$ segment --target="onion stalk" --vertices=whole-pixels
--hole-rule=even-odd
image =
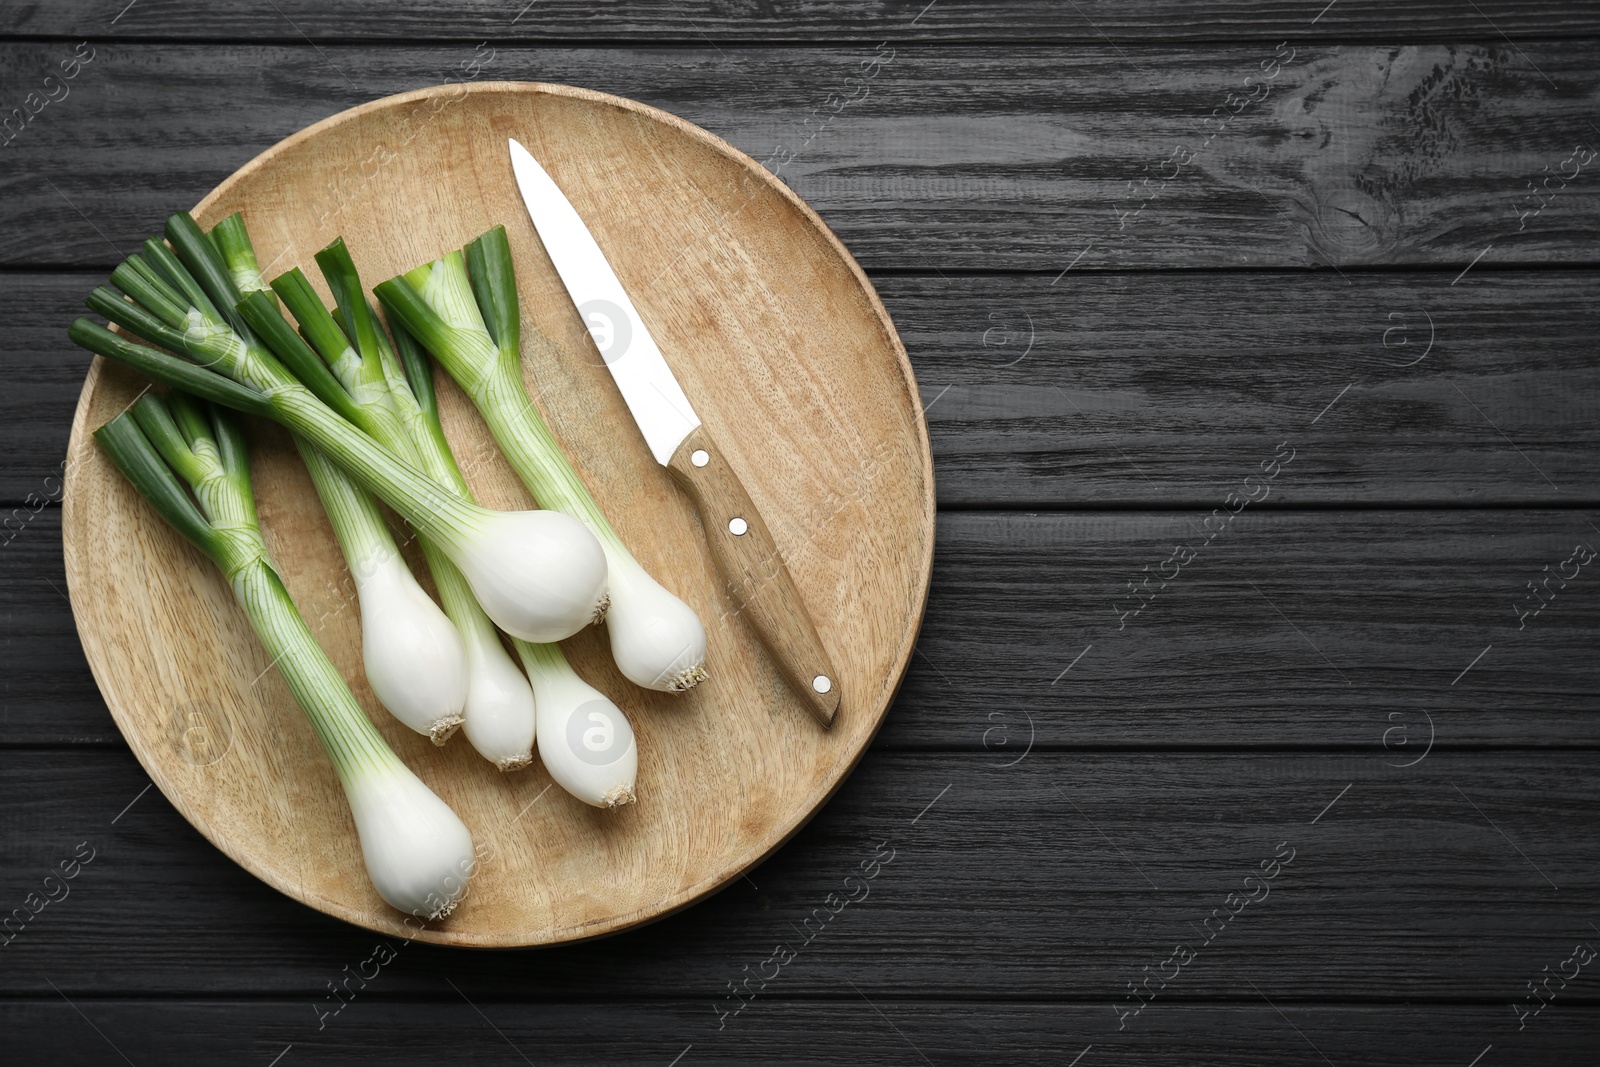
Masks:
[[[468,655],[459,631],[414,579],[371,495],[316,448],[297,436],[296,443],[332,526],[355,586],[360,614],[364,673],[378,700],[401,722],[441,746],[461,726],[469,692]],[[271,293],[263,283],[252,244],[241,216],[235,213],[209,233],[238,291]]]
[[[406,564],[373,499],[320,451],[297,438],[299,449],[335,531],[355,586],[361,619],[363,662],[367,680],[380,702],[401,722],[441,746],[461,727],[469,694],[469,656],[457,627],[419,585]]]
[[[520,310],[505,227],[497,227],[474,240],[465,248],[378,285],[375,291],[389,313],[431,352],[477,406],[505,455],[539,504],[579,519],[596,535],[606,555],[611,605],[606,619],[613,655],[622,673],[637,685],[656,690],[681,693],[705,679],[706,634],[696,613],[648,574],[627,549],[560,448],[526,390],[522,374]]]
[[[355,404],[365,409],[378,442],[444,487],[456,491],[449,473],[459,474],[436,422],[425,419],[417,395],[432,399],[431,380],[413,387],[366,301],[358,273],[342,240],[336,240],[315,257],[339,307],[335,320],[298,267],[271,281],[272,290],[281,297],[320,356],[329,364]],[[531,686],[505,650],[492,623],[477,602],[462,573],[428,536],[420,542],[445,610],[464,643],[466,660],[465,733],[475,749],[504,772],[518,769],[532,762],[535,739],[535,704]]]
[[[168,351],[133,344],[84,317],[68,329],[73,341],[100,355],[125,362],[155,379],[237,409],[275,419],[316,447],[438,545],[461,570],[481,606],[502,630],[531,641],[555,641],[571,635],[604,613],[605,554],[593,535],[574,519],[551,511],[504,512],[483,508],[448,493],[374,440],[363,413],[316,355],[282,317],[273,299],[258,290],[240,300],[216,247],[185,212],[170,217],[166,232],[178,255],[154,239],[145,243],[145,260],[120,266],[112,278],[133,300],[103,286],[90,295],[88,306],[128,331]]]
[[[327,751],[352,811],[368,875],[381,898],[400,911],[431,919],[449,914],[464,895],[474,864],[473,842],[465,825],[389,748],[309,630],[271,562],[259,528],[242,434],[231,418],[178,392],[165,399],[151,393],[94,432],[97,441],[135,488],[166,521],[217,564],[254,629]]]
[[[579,677],[555,644],[533,644],[513,638],[528,679],[512,664],[492,626],[446,559],[442,571],[431,554],[428,559],[446,607],[468,643],[468,656],[479,668],[470,684],[464,731],[476,750],[505,770],[528,763],[535,743],[552,778],[571,794],[594,806],[614,808],[635,800],[637,754],[633,731],[621,709]],[[456,496],[471,502],[471,491],[442,430],[428,359],[403,327],[395,326],[392,347],[365,300],[359,275],[343,241],[338,239],[315,257],[338,305],[337,318],[328,312],[302,272],[293,269],[270,283],[319,354],[334,370],[354,402],[371,411],[375,438]]]
[[[557,784],[580,800],[597,807],[616,808],[636,800],[637,749],[631,725],[619,707],[579,677],[556,644],[535,644],[515,638],[511,640],[532,684],[535,709],[537,746],[542,762]],[[454,457],[441,427],[428,359],[404,328],[396,323],[392,331],[422,422],[414,439],[426,470],[458,494],[471,500],[471,490]],[[474,721],[469,712],[466,728],[469,738],[473,739]]]

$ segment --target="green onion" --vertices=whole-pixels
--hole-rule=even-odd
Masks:
[[[336,321],[298,268],[273,280],[272,287],[297,319],[302,332],[330,365],[346,369],[336,373],[356,404],[361,407],[381,444],[456,495],[471,500],[449,478],[459,474],[436,423],[426,420],[400,361],[373,317],[354,265],[342,241],[338,240],[316,256],[339,307]],[[464,643],[466,681],[463,710],[466,736],[478,752],[504,772],[530,764],[535,740],[535,701],[531,687],[505,650],[494,627],[477,602],[462,573],[428,537],[421,538],[422,548],[446,612]],[[417,440],[437,430],[438,446],[418,449]],[[443,448],[444,464],[439,461],[437,448]],[[431,381],[425,395],[432,400]]]
[[[361,621],[363,664],[367,679],[379,701],[401,722],[441,746],[462,726],[469,685],[467,652],[458,629],[415,580],[371,496],[319,450],[297,437],[296,442],[331,522],[355,586]]]
[[[271,296],[257,290],[241,300],[215,245],[186,213],[171,216],[166,229],[176,254],[155,241],[145,243],[145,267],[132,266],[122,279],[130,283],[134,273],[152,289],[158,279],[165,286],[155,307],[129,301],[103,286],[90,296],[89,306],[137,336],[190,359],[193,363],[127,343],[86,318],[75,322],[68,336],[97,354],[127,362],[158,380],[275,419],[308,441],[390,505],[445,552],[465,576],[479,603],[497,624],[515,636],[534,641],[556,641],[580,630],[604,610],[605,555],[593,536],[571,518],[547,511],[503,512],[483,508],[445,492],[414,467],[398,459],[374,439],[362,413],[322,361],[283,318]],[[221,386],[228,377],[245,392]],[[182,307],[182,321],[172,317]]]
[[[218,565],[254,629],[327,751],[350,805],[371,882],[385,901],[403,912],[432,918],[450,913],[462,897],[475,860],[471,836],[456,814],[399,760],[367,718],[340,674],[311,634],[271,562],[258,525],[242,436],[231,418],[178,392],[166,400],[152,393],[94,432],[97,441],[136,489],[163,518]]]
[[[511,639],[532,685],[536,711],[537,744],[542,762],[557,784],[579,799],[597,807],[616,808],[636,800],[637,749],[631,725],[619,707],[579,677],[556,644],[536,644],[515,638]],[[444,436],[431,383],[431,368],[424,353],[403,327],[396,324],[392,331],[424,425],[413,439],[422,458],[424,469],[465,498],[471,500],[471,491]],[[469,711],[466,728],[470,739],[475,725]]]
[[[476,750],[504,769],[528,763],[535,738],[544,764],[558,784],[591,805],[613,808],[633,801],[638,757],[633,732],[621,709],[578,677],[555,644],[533,644],[513,638],[533,689],[507,657],[496,633],[447,559],[442,569],[429,559],[446,608],[467,641],[469,659],[480,656],[485,679],[475,675],[469,687],[465,731]],[[367,382],[384,381],[384,389],[371,388],[362,406],[373,410],[377,437],[396,454],[413,462],[439,485],[469,502],[473,497],[441,426],[429,362],[412,337],[397,323],[392,347],[366,301],[359,275],[344,243],[338,239],[315,257],[338,304],[337,319],[328,313],[302,273],[292,270],[271,283],[327,363],[342,360],[366,369]]]
[[[625,715],[612,701],[582,680],[570,666],[557,645],[512,640],[532,684],[536,700],[538,749],[543,763],[554,781],[579,800],[597,807],[616,808],[634,802],[638,758],[634,734]]]
[[[461,725],[468,692],[467,654],[460,633],[415,580],[372,496],[314,446],[297,436],[295,440],[334,531],[355,586],[361,619],[363,663],[367,680],[381,704],[403,723],[441,746]],[[262,283],[255,253],[241,215],[235,214],[221,221],[209,234],[224,258],[229,276],[240,291],[271,293]],[[174,305],[162,294],[136,284],[136,296],[171,310]]]
[[[621,541],[564,454],[527,393],[522,375],[520,319],[516,286],[504,227],[496,227],[466,247],[377,286],[375,291],[392,318],[415,336],[437,359],[474,402],[509,461],[539,503],[582,521],[597,536],[606,556],[611,604],[607,621],[613,656],[625,676],[643,687],[666,691],[684,691],[704,679],[705,632],[695,612],[646,573]]]

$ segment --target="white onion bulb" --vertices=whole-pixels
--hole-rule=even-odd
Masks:
[[[424,918],[441,918],[450,913],[465,894],[476,858],[470,833],[455,813],[399,760],[378,770],[358,770],[344,776],[345,789],[357,826],[363,856],[371,880],[382,898],[401,911]]]
[[[464,732],[474,748],[503,772],[519,769],[531,763],[535,736],[535,703],[532,690],[525,676],[512,661],[496,635],[489,633],[470,643],[468,653],[470,679],[465,710]]]
[[[482,520],[471,530],[460,533],[446,547],[486,614],[505,632],[530,642],[549,643],[568,637],[601,618],[606,610],[606,559],[597,539],[583,524],[561,513],[546,511],[497,512],[479,508]]]
[[[368,557],[352,569],[361,614],[363,655],[366,678],[381,704],[406,725],[441,746],[461,724],[468,695],[467,652],[456,628],[416,581],[402,559],[390,551]]]
[[[697,614],[682,601],[659,584],[625,551],[608,552],[608,588],[611,600],[606,623],[614,659],[624,676],[639,686],[657,691],[683,692],[705,679],[706,634]]]
[[[540,650],[519,644],[518,649],[528,670],[535,697],[538,751],[545,767],[556,783],[580,800],[597,807],[616,808],[634,801],[638,757],[634,734],[626,717],[615,704],[580,678],[557,652],[535,659]]]

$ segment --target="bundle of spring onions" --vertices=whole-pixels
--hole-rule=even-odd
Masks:
[[[502,630],[529,641],[559,641],[604,616],[606,568],[604,551],[584,525],[555,511],[502,512],[486,509],[447,491],[377,442],[366,409],[354,403],[329,370],[259,290],[242,300],[215,242],[184,212],[169,218],[166,233],[172,249],[153,239],[113,273],[113,281],[130,299],[107,287],[96,288],[87,305],[130,333],[169,351],[136,345],[88,319],[79,317],[68,330],[73,341],[100,355],[125,362],[158,381],[284,424],[400,513],[419,533],[430,538],[462,572],[477,601]]]
[[[133,485],[169,524],[210,558],[222,572],[268,654],[291,689],[329,755],[353,813],[368,874],[381,897],[397,909],[426,919],[446,916],[463,896],[475,862],[472,837],[457,815],[402,763],[369,721],[340,674],[316,642],[271,563],[258,523],[242,435],[230,415],[175,391],[164,399],[151,393],[95,431],[96,440]]]
[[[633,801],[637,755],[631,727],[620,708],[576,675],[557,646],[512,639],[527,673],[527,680],[512,666],[494,630],[446,557],[432,551],[426,535],[421,542],[446,610],[466,640],[471,671],[465,719],[465,734],[479,752],[505,770],[528,763],[536,733],[540,757],[554,780],[577,798],[596,806],[613,807]],[[318,354],[337,372],[341,365],[352,368],[346,387],[352,402],[370,410],[375,436],[398,457],[411,462],[450,493],[470,502],[473,498],[441,427],[428,362],[404,328],[396,328],[392,347],[365,298],[357,271],[344,243],[337,240],[315,257],[337,305],[337,318],[326,309],[302,272],[294,268],[270,283]],[[353,368],[367,368],[362,379]],[[247,301],[267,299],[253,294]]]
[[[415,580],[372,496],[315,447],[297,436],[296,443],[332,525],[355,586],[361,619],[364,669],[369,683],[378,699],[398,720],[442,746],[462,723],[469,697],[471,661],[460,627],[461,621],[440,611]],[[239,293],[265,293],[253,247],[240,214],[222,221],[210,234]],[[335,374],[355,396],[377,395],[380,410],[383,381],[347,357],[334,365]],[[434,549],[428,560],[438,582],[441,568],[448,568],[452,592],[463,595],[482,618],[458,570]]]
[[[241,438],[221,406],[278,421],[292,432],[352,574],[361,615],[364,671],[378,700],[402,723],[442,745],[459,726],[479,753],[505,772],[527,765],[536,751],[555,782],[587,804],[610,808],[634,801],[638,750],[623,711],[574,672],[555,642],[606,616],[614,655],[625,676],[645,687],[680,692],[704,679],[705,634],[695,613],[646,574],[621,543],[527,396],[521,378],[519,309],[503,227],[376,290],[391,317],[392,342],[365,294],[352,257],[340,239],[315,256],[335,305],[331,311],[298,267],[266,284],[242,218],[232,215],[207,234],[182,213],[168,219],[165,242],[153,237],[89,296],[88,305],[146,346],[81,317],[68,330],[73,341],[173,388],[166,401],[152,394],[95,433],[102,446],[166,520],[218,562],[333,759],[352,807],[372,880],[386,901],[416,914],[443,915],[463,893],[473,851],[467,830],[385,745],[305,626],[268,560],[256,522]],[[502,512],[479,507],[443,433],[427,358],[413,331],[473,398],[518,473],[547,511]],[[413,577],[374,496],[388,504],[414,528],[443,611]],[[507,632],[523,671],[509,657],[498,630]],[[172,472],[192,486],[192,501]]]
[[[396,456],[438,480],[421,456],[413,436],[422,431],[418,406],[392,348],[385,343],[362,296],[358,277],[341,240],[317,256],[325,277],[340,300],[341,320],[335,322],[298,268],[276,280],[272,289],[262,285],[253,246],[240,216],[234,214],[212,232],[239,289],[255,302],[270,302],[275,291],[300,322],[302,332],[325,361],[352,404],[360,408],[375,439]],[[484,756],[508,772],[531,762],[535,719],[532,691],[498,640],[497,632],[475,599],[462,573],[430,536],[422,536],[420,545],[446,613],[448,636],[438,637],[439,647],[459,652],[459,674],[439,673],[438,690],[460,683],[454,723],[465,721],[467,737]],[[384,593],[409,573],[390,539],[382,544],[364,520],[354,523],[331,503],[323,482],[332,474],[344,477],[326,458],[302,449],[354,578],[362,615],[364,659],[368,678],[381,702],[396,711],[377,681],[380,674],[396,677],[379,645],[398,658],[408,653],[411,640],[427,639],[436,628],[422,624],[423,603],[436,614],[439,609],[410,581],[420,599],[417,617],[400,611],[383,618],[384,602],[369,595],[369,585]]]

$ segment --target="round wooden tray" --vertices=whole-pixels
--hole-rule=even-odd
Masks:
[[[342,234],[369,286],[505,223],[515,252],[524,320],[556,341],[558,360],[526,368],[531,394],[638,560],[699,611],[708,629],[710,681],[683,697],[644,691],[622,680],[594,628],[564,643],[576,670],[625,709],[638,735],[638,803],[613,813],[587,807],[561,791],[539,765],[502,776],[459,735],[439,750],[386,714],[363,681],[352,588],[325,517],[287,436],[274,425],[251,425],[253,470],[267,543],[300,609],[396,752],[463,818],[486,853],[462,907],[415,935],[435,942],[489,948],[549,944],[603,935],[658,918],[710,894],[774,851],[821,807],[859,759],[882,720],[906,667],[924,608],[935,532],[931,455],[911,368],[886,312],[859,267],[817,216],[783,184],[729,144],[676,117],[625,99],[554,84],[498,83],[433,88],[382,99],[329,118],[274,146],[229,178],[194,209],[203,226],[242,209],[268,278],[298,264],[321,284],[311,255]],[[145,382],[97,358],[88,375],[73,424],[64,511],[65,559],[75,617],[92,671],[120,729],[161,792],[221,851],[276,889],[333,916],[385,933],[413,933],[367,883],[353,823],[328,760],[215,569],[157,518],[92,443],[89,433],[134,400]],[[514,135],[541,159],[593,230],[711,432],[723,446],[777,539],[841,677],[843,703],[834,729],[825,733],[791,694],[725,595],[688,501],[651,457],[536,237],[513,183],[506,145]],[[532,506],[466,399],[439,374],[446,429],[481,501],[493,507]]]

